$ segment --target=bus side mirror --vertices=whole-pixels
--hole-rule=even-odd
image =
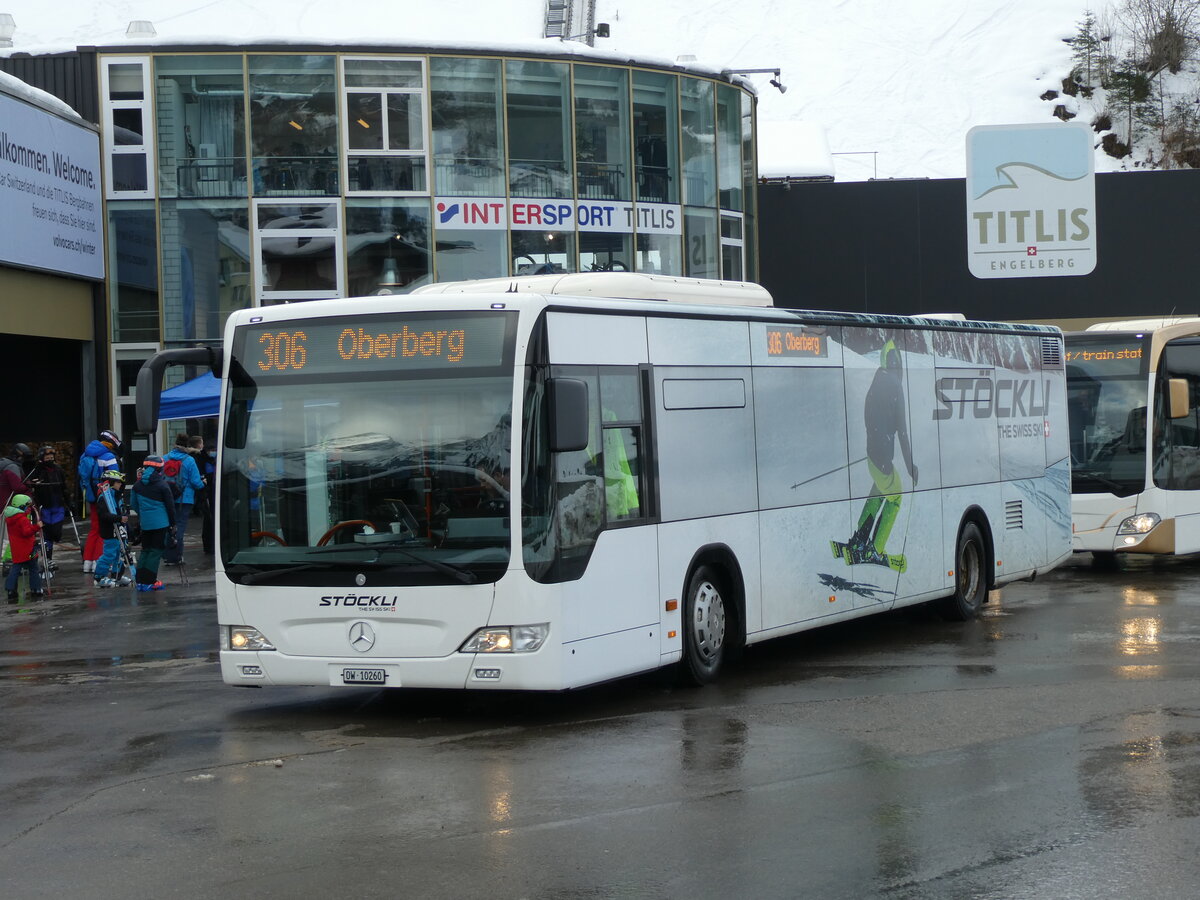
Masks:
[[[158,427],[159,404],[164,370],[171,365],[188,365],[203,366],[212,370],[219,378],[221,365],[220,351],[205,347],[196,347],[160,351],[144,363],[137,373],[135,399],[138,430],[145,433],[153,433]]]
[[[1174,419],[1184,418],[1189,415],[1189,395],[1187,378],[1170,378],[1168,382],[1168,388],[1169,418]]]
[[[550,448],[552,452],[581,451],[587,447],[589,434],[588,423],[588,394],[586,381],[569,378],[550,378],[546,383],[549,418]]]

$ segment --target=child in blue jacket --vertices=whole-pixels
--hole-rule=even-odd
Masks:
[[[142,549],[137,562],[136,585],[138,591],[162,590],[164,586],[157,575],[168,533],[175,528],[175,505],[172,491],[162,476],[163,459],[159,456],[149,456],[144,461],[140,476],[132,490],[130,507],[138,512],[142,535]]]

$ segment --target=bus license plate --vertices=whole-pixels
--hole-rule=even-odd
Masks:
[[[343,668],[342,673],[343,684],[353,684],[380,685],[386,683],[386,670],[379,668]]]

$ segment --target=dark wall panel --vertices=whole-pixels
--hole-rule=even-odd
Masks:
[[[925,312],[962,312],[972,318],[1010,320],[1120,317],[1135,315],[1200,314],[1200,299],[1193,289],[1200,272],[1200,170],[1101,174],[1096,177],[1098,243],[1096,270],[1085,276],[978,280],[967,271],[965,181],[960,179],[838,183],[767,184],[759,188],[761,280],[781,306],[909,314]]]
[[[16,442],[24,442],[33,445],[64,441],[79,443],[83,418],[81,344],[73,341],[6,334],[0,334],[0,354],[4,367],[4,414],[0,424],[0,446],[7,447]]]
[[[61,99],[69,105],[87,121],[94,124],[99,123],[98,102],[98,89],[95,53],[85,51],[60,54],[32,56],[19,54],[7,57],[0,57],[0,70]]]

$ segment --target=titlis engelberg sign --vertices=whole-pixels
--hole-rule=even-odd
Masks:
[[[1010,278],[1087,275],[1095,268],[1097,239],[1092,134],[1087,124],[1052,123],[1039,125],[983,126],[973,128],[967,134],[967,234],[969,271],[977,278]]]

